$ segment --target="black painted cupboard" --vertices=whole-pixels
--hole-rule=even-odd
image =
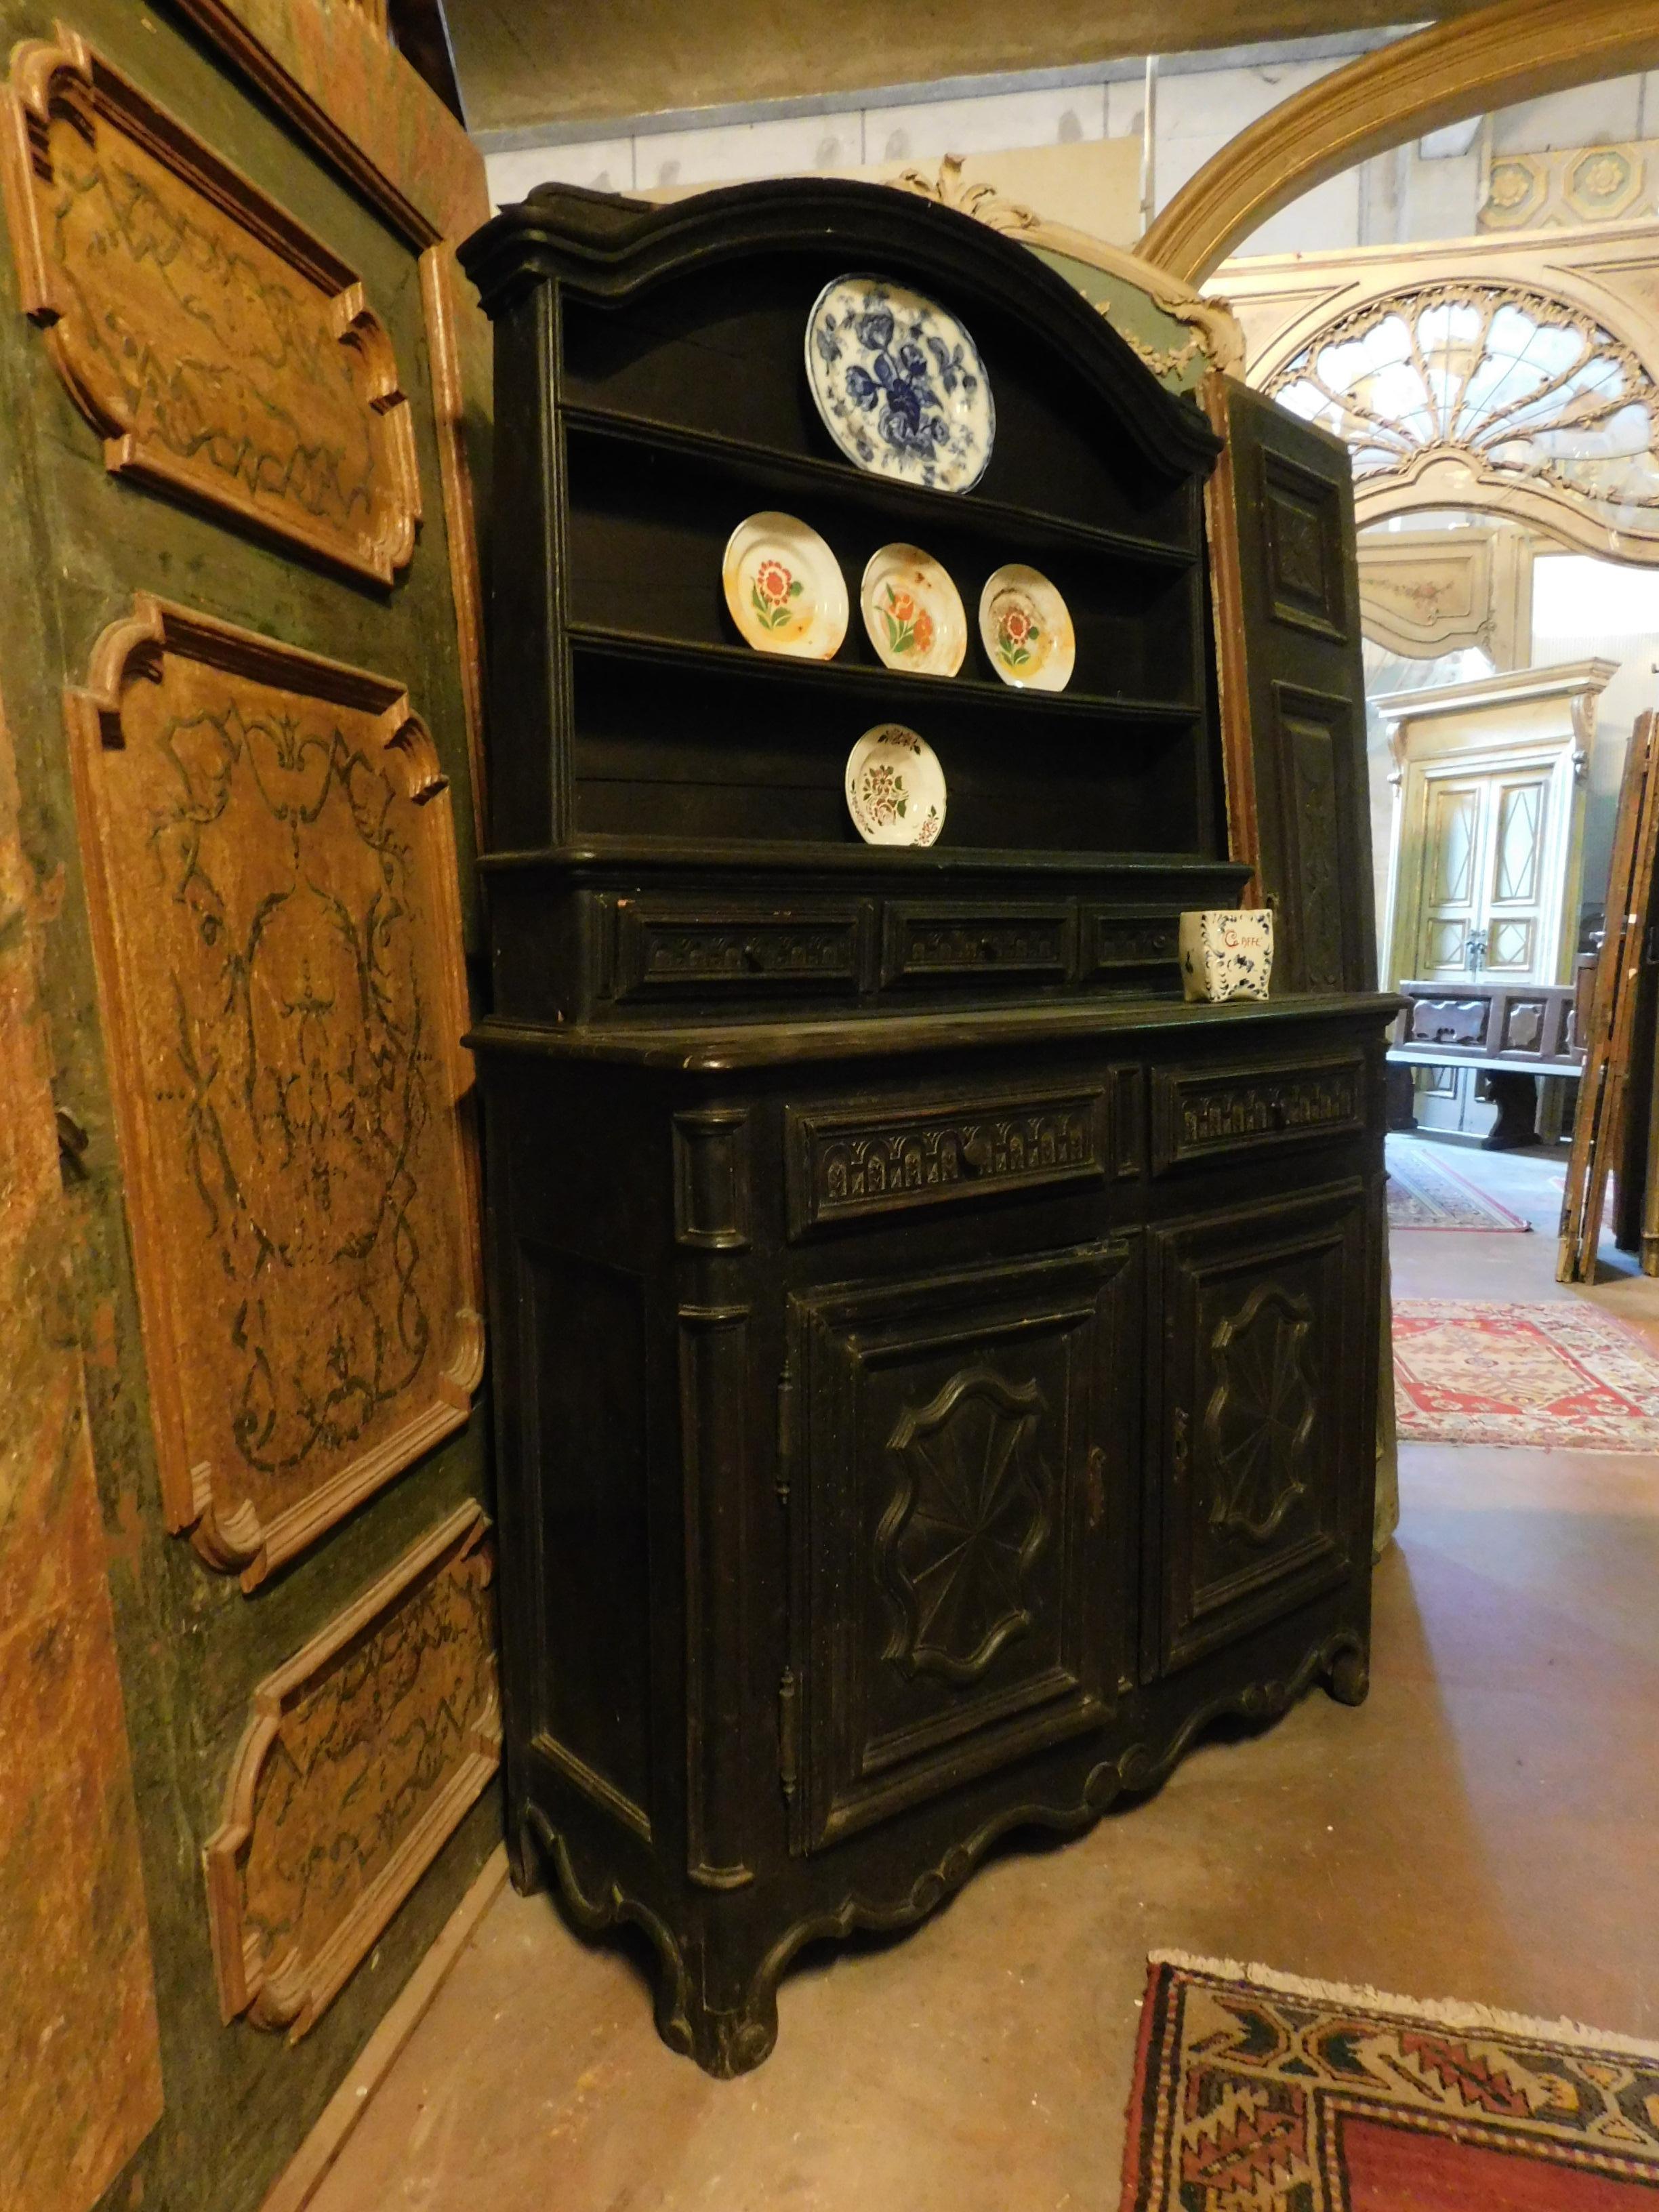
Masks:
[[[1365,1690],[1380,1259],[1382,1025],[1393,1002],[1367,992],[1358,931],[1340,980],[1226,1007],[1182,1005],[1175,956],[1181,910],[1237,902],[1253,868],[1228,856],[1202,500],[1218,443],[1197,408],[1164,392],[1097,313],[1025,250],[952,211],[885,189],[811,181],[738,188],[659,209],[550,187],[498,217],[463,253],[496,325],[497,431],[489,898],[495,1010],[473,1033],[486,1113],[511,1843],[521,1884],[550,1869],[579,1924],[638,1923],[657,1946],[661,2033],[714,2073],[745,2070],[772,2046],[777,1979],[802,1942],[926,1914],[1011,1826],[1082,1827],[1119,1795],[1152,1787],[1213,1716],[1273,1714],[1318,1675],[1349,1700]],[[850,586],[884,540],[921,543],[974,601],[985,574],[1011,559],[1042,567],[1072,606],[1078,665],[1064,693],[1006,688],[975,654],[949,680],[884,669],[854,623],[832,660],[782,660],[738,643],[720,600],[720,550],[735,524],[763,507],[799,514],[829,540]],[[822,285],[844,270],[875,270],[939,299],[974,332],[997,398],[996,446],[981,484],[957,496],[864,472],[839,458],[813,411],[801,362],[805,320]],[[842,767],[861,731],[890,718],[929,738],[951,784],[945,835],[927,851],[866,848],[846,816]],[[1340,562],[1327,628],[1346,626],[1348,705],[1358,701],[1357,612]],[[1352,551],[1346,486],[1328,472],[1323,526]],[[1287,943],[1304,922],[1288,876],[1275,892]],[[1364,859],[1364,815],[1346,799],[1334,829]]]

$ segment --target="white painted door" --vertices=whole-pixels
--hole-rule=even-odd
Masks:
[[[1445,982],[1452,991],[1459,979],[1554,980],[1539,963],[1541,957],[1553,963],[1555,946],[1547,945],[1547,867],[1553,839],[1552,774],[1542,763],[1530,763],[1477,772],[1425,770],[1422,896],[1413,975]],[[1421,1126],[1480,1136],[1491,1127],[1494,1109],[1476,1096],[1479,1078],[1474,1070],[1443,1067],[1419,1070],[1417,1116]]]

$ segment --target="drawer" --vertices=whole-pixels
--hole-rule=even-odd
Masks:
[[[1082,978],[1109,988],[1180,992],[1178,915],[1166,908],[1085,906],[1081,916]]]
[[[1354,1053],[1287,1061],[1261,1061],[1219,1068],[1153,1069],[1151,1105],[1152,1171],[1157,1176],[1182,1167],[1362,1133],[1367,1124],[1368,1066],[1361,1054]]]
[[[982,981],[990,975],[1026,981],[1069,980],[1075,969],[1076,917],[1070,902],[941,906],[891,900],[884,907],[881,980],[884,987]]]
[[[787,1107],[785,1114],[788,1234],[793,1241],[820,1226],[998,1194],[1097,1182],[1133,1169],[1133,1132],[1116,1132],[1119,1086],[1092,1084],[1063,1090],[1013,1092],[966,1103],[958,1091],[943,1103]],[[1126,1170],[1117,1154],[1127,1147],[1131,1163]]]
[[[860,901],[802,902],[782,907],[756,902],[717,904],[619,897],[614,903],[614,995],[618,1001],[750,992],[772,987],[817,988],[851,995],[859,989],[872,909]]]

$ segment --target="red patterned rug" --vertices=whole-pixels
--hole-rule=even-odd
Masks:
[[[1659,1359],[1638,1334],[1581,1301],[1529,1304],[1401,1299],[1393,1308],[1393,1333],[1399,1434],[1403,1440],[1644,1453],[1659,1452]]]
[[[1120,2212],[1652,2212],[1659,2203],[1659,2049],[1564,2022],[1540,2022],[1455,2002],[1422,2002],[1281,1975],[1263,1967],[1159,1954],[1152,1962],[1131,2103]]]

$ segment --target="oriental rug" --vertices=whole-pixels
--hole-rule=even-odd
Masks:
[[[1659,1452],[1659,1359],[1636,1332],[1576,1299],[1533,1304],[1403,1299],[1393,1306],[1393,1336],[1399,1436],[1404,1441],[1476,1443],[1634,1453]]]
[[[1425,1146],[1413,1143],[1410,1139],[1391,1134],[1387,1140],[1387,1210],[1390,1229],[1530,1233],[1531,1224],[1495,1200]]]
[[[1157,1954],[1152,1960],[1128,2118],[1121,2212],[1653,2212],[1659,2204],[1659,2048],[1560,2021],[1533,2021],[1474,2005],[1412,2000],[1283,1975],[1264,1967]]]

